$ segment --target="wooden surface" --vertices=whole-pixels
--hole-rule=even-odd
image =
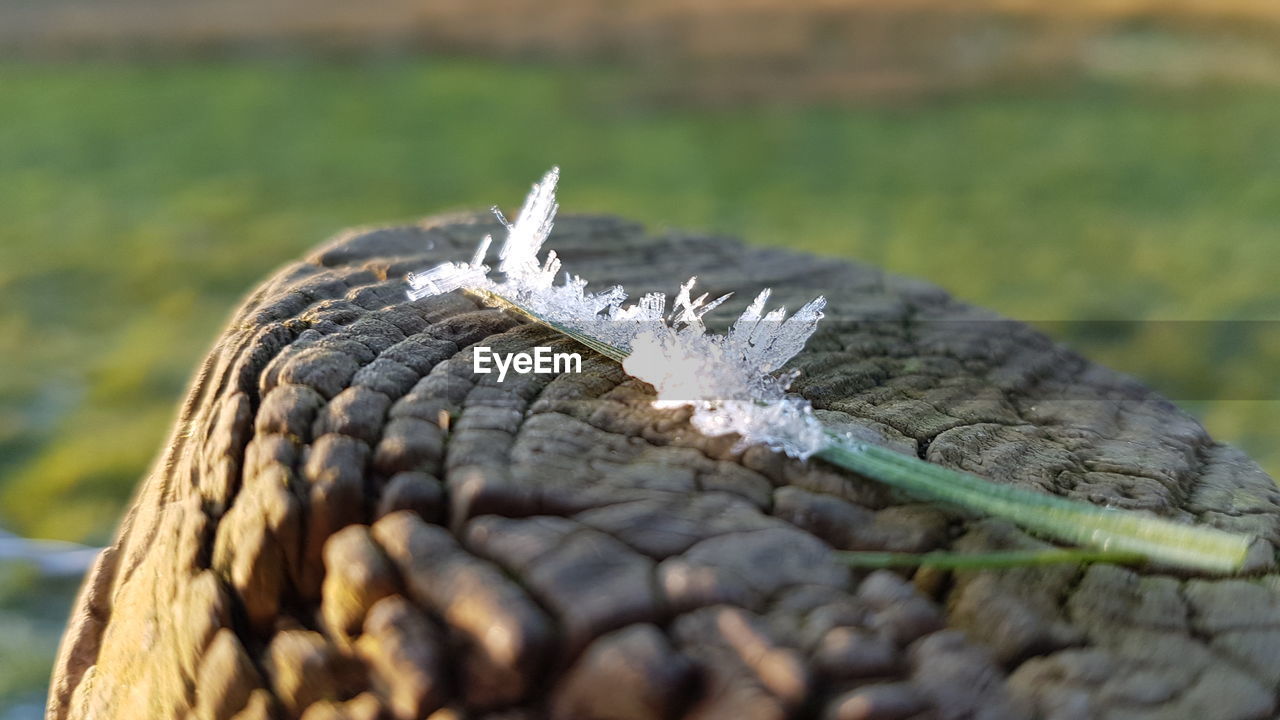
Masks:
[[[437,262],[466,258],[492,221],[454,217],[411,227],[352,232],[282,271],[248,298],[200,369],[171,439],[83,590],[62,648],[50,697],[49,718],[418,718],[785,718],[1264,718],[1276,711],[1280,671],[1280,578],[1266,574],[1280,534],[1280,491],[1248,457],[1211,439],[1198,423],[1132,380],[1086,362],[1030,329],[956,302],[935,287],[858,265],[683,234],[651,235],[635,224],[599,216],[561,218],[551,242],[571,269],[599,283],[668,291],[693,272],[705,291],[739,291],[725,318],[766,285],[791,308],[821,291],[830,299],[829,315],[794,366],[803,373],[795,385],[831,422],[908,453],[1010,483],[1256,534],[1266,540],[1260,571],[1243,580],[1188,577],[1102,565],[952,573],[851,572],[834,558],[833,549],[930,550],[1036,546],[1008,525],[909,501],[816,462],[808,465],[691,432],[681,411],[651,409],[651,389],[585,349],[582,374],[497,378],[471,374],[470,347],[577,349],[557,335],[454,295],[406,302],[403,275]]]

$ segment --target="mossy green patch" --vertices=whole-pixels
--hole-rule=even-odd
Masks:
[[[0,62],[0,197],[5,207],[0,233],[0,524],[25,533],[102,541],[163,438],[182,386],[238,298],[273,268],[345,226],[410,219],[442,210],[513,204],[552,163],[562,166],[564,211],[620,213],[652,224],[739,234],[751,241],[850,257],[935,281],[962,297],[1019,318],[1046,321],[1106,318],[1279,319],[1280,287],[1274,280],[1280,224],[1280,92],[1254,88],[1203,88],[1179,92],[1090,85],[1031,91],[992,91],[891,107],[756,106],[708,108],[655,101],[628,72],[417,59],[362,64],[189,62],[168,65]],[[1146,331],[1099,345],[1100,360],[1148,374],[1172,396],[1198,400],[1211,430],[1250,449],[1275,472],[1280,462],[1272,437],[1280,418],[1272,371],[1280,357],[1274,334],[1242,339],[1221,331],[1189,344],[1185,335]],[[1069,338],[1090,348],[1088,332]],[[1227,372],[1206,380],[1206,366]]]

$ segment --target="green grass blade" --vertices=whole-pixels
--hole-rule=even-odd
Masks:
[[[1142,512],[1104,508],[1018,487],[994,483],[968,473],[957,471],[873,445],[857,444],[831,433],[831,444],[817,455],[823,460],[891,486],[920,499],[941,502],[983,514],[1004,518],[1034,533],[1065,542],[1101,550],[1138,553],[1158,562],[1203,570],[1226,572],[1241,569],[1253,538],[1210,528],[1177,523]]]
[[[1103,562],[1117,564],[1138,564],[1145,560],[1142,554],[1110,551],[1052,548],[1047,549],[1000,551],[974,553],[952,552],[903,553],[895,552],[843,551],[836,553],[837,559],[852,567],[868,569],[912,567],[947,569],[999,569],[1059,564],[1079,564]]]
[[[1018,487],[995,483],[966,472],[957,471],[875,445],[856,443],[829,431],[829,445],[815,455],[832,464],[893,487],[921,500],[940,502],[985,515],[1004,518],[1038,535],[1108,553],[1136,554],[1170,565],[1217,572],[1233,572],[1243,567],[1253,537],[1169,521],[1147,513],[1106,508]],[[614,360],[623,361],[627,351],[601,343],[588,335],[553,323],[496,293],[476,289],[470,293],[491,306],[505,308],[562,333]]]

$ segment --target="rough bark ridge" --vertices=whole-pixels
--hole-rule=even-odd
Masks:
[[[1036,544],[1009,526],[895,498],[874,483],[695,434],[679,412],[651,410],[649,388],[585,349],[582,374],[495,377],[471,374],[470,348],[480,342],[507,351],[567,341],[455,294],[411,303],[404,300],[404,272],[468,255],[480,235],[500,229],[485,220],[453,218],[410,227],[353,232],[284,270],[247,300],[200,369],[169,445],[140,490],[114,546],[103,554],[83,591],[62,648],[49,703],[50,719],[79,718],[439,718],[1263,718],[1276,711],[1280,666],[1280,583],[1277,578],[1199,579],[1106,566],[910,574],[850,571],[833,558],[832,549],[972,549]],[[1199,424],[1138,384],[1065,351],[1034,331],[954,301],[937,288],[858,265],[683,234],[653,236],[616,218],[568,217],[558,223],[552,242],[570,267],[597,282],[666,290],[692,272],[711,293],[737,289],[742,303],[764,285],[791,307],[821,290],[831,301],[828,317],[795,366],[804,372],[796,387],[835,423],[932,461],[1082,499],[1140,508],[1280,540],[1280,491],[1250,459],[1208,437]]]

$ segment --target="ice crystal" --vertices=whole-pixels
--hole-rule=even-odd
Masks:
[[[658,391],[658,407],[692,406],[692,424],[707,435],[738,434],[741,445],[762,444],[797,457],[807,457],[825,445],[825,433],[807,401],[786,392],[794,375],[777,372],[802,349],[822,317],[825,300],[818,296],[788,318],[784,307],[765,312],[770,290],[761,291],[725,334],[708,333],[702,317],[728,299],[730,294],[708,301],[708,294],[691,297],[696,277],[682,285],[669,313],[664,293],[647,293],[632,304],[624,304],[628,296],[620,285],[598,292],[588,292],[586,279],[565,273],[563,283],[555,284],[562,265],[553,250],[538,260],[558,208],[554,195],[560,172],[554,168],[531,190],[514,224],[506,224],[507,237],[500,251],[496,274],[484,262],[493,238],[486,235],[469,263],[450,262],[408,277],[410,298],[416,299],[461,289],[493,294],[547,323],[617,350],[627,373],[651,383]]]

